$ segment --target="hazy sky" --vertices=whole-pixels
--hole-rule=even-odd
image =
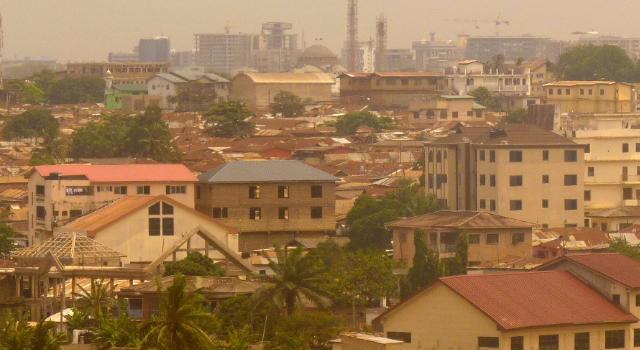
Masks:
[[[307,46],[314,44],[316,38],[324,38],[321,42],[338,54],[346,35],[346,0],[96,0],[0,0],[0,8],[3,18],[4,41],[3,56],[48,56],[64,63],[68,61],[106,61],[109,52],[127,52],[137,45],[139,38],[163,35],[170,37],[173,50],[193,50],[195,33],[222,33],[228,21],[233,33],[259,33],[263,22],[280,21],[293,23],[292,33],[304,34]],[[597,31],[601,33],[622,36],[640,36],[640,22],[636,19],[640,10],[640,1],[600,0],[540,0],[534,1],[504,0],[358,0],[359,40],[375,37],[374,29],[376,17],[383,12],[388,20],[388,48],[411,48],[411,42],[430,37],[428,32],[435,31],[437,39],[455,40],[457,33],[465,32],[477,36],[493,35],[496,27],[490,23],[478,23],[481,29],[476,29],[473,23],[448,21],[443,20],[461,18],[494,19],[501,13],[501,19],[510,20],[510,25],[500,25],[500,36],[529,34],[567,40],[572,39],[571,31]]]

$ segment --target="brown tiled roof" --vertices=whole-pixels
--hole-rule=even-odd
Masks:
[[[601,217],[605,218],[610,217],[640,217],[640,207],[634,206],[624,206],[622,207],[618,207],[604,210],[599,212],[586,214],[585,216],[590,217]]]
[[[594,253],[592,254],[573,254],[562,257],[587,267],[609,278],[621,283],[630,288],[635,289],[640,289],[640,262],[618,253]]]
[[[267,285],[266,283],[258,281],[250,281],[242,280],[236,277],[212,277],[186,276],[187,280],[186,292],[192,292],[197,291],[203,295],[220,296],[228,297],[236,295],[255,293],[256,290]],[[134,293],[157,293],[158,288],[158,284],[164,289],[173,283],[174,276],[167,276],[158,281],[152,281],[132,286],[122,288],[119,292],[123,294]]]
[[[531,124],[504,124],[495,128],[481,127],[468,127],[462,126],[458,128],[457,132],[449,135],[441,139],[435,140],[430,144],[436,145],[439,144],[455,144],[465,142],[470,142],[477,145],[518,146],[557,146],[574,147],[579,148],[585,146],[576,144],[576,143],[564,137]],[[494,129],[494,137],[490,137]],[[499,131],[504,129],[504,132]]]
[[[212,221],[228,230],[231,233],[236,233],[237,229],[222,223],[216,220],[182,204],[164,195],[156,196],[137,196],[131,195],[123,198],[113,203],[77,219],[63,226],[69,229],[86,231],[88,237],[94,238],[99,231],[105,228],[140,209],[150,205],[161,200],[171,204],[172,205],[181,207],[206,220]]]
[[[616,306],[597,291],[591,288],[567,271],[544,271],[540,272],[480,275],[468,275],[440,278],[441,282],[468,301],[498,324],[501,329],[506,330],[545,326],[614,323],[628,323],[637,322],[638,318]]]
[[[466,211],[453,211],[443,210],[406,219],[397,220],[386,224],[387,227],[418,228],[424,227],[443,228],[451,228],[462,229],[467,228],[471,229],[476,228],[527,228],[537,226],[536,224],[486,212]]]

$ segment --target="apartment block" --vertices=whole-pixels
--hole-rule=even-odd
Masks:
[[[208,171],[198,177],[200,181],[196,187],[196,210],[240,230],[239,248],[241,252],[270,248],[275,244],[284,245],[296,238],[312,237],[317,238],[335,234],[335,182],[338,178],[298,161],[234,161]]]
[[[53,229],[90,212],[92,212],[128,195],[165,195],[190,208],[194,208],[194,185],[198,180],[187,168],[179,164],[148,164],[102,165],[69,164],[67,165],[50,165],[36,166],[24,176],[29,179],[28,190],[29,208],[28,212],[29,230],[29,241],[31,245],[51,237]]]
[[[637,93],[633,85],[626,83],[619,83],[611,81],[561,81],[542,85],[546,93],[546,104],[554,104],[560,106],[561,112],[566,113],[627,113],[636,111]]]
[[[171,62],[92,62],[90,63],[67,63],[66,77],[70,78],[81,77],[94,77],[105,78],[109,71],[113,77],[113,84],[146,84],[149,78],[158,73],[168,73],[171,69]]]
[[[341,103],[347,105],[352,104],[386,106],[409,106],[410,102],[422,101],[426,98],[437,97],[446,92],[445,85],[445,79],[443,74],[428,72],[378,72],[374,73],[345,73],[340,75],[340,95]]]
[[[476,60],[459,61],[457,66],[450,69],[445,70],[447,87],[456,93],[461,95],[465,95],[479,87],[486,87],[492,94],[509,95],[529,95],[531,92],[531,85],[530,68],[526,67],[520,68],[512,68],[488,72],[484,70],[484,63]]]
[[[539,224],[543,227],[584,226],[584,146],[551,132],[529,124],[508,124],[495,128],[457,126],[453,134],[425,145],[425,157],[426,193],[435,195],[452,210],[486,211],[516,219]]]
[[[442,95],[438,98],[427,101],[418,101],[410,103],[408,110],[413,113],[413,117],[408,119],[409,123],[434,123],[447,120],[458,121],[485,121],[485,114],[484,116],[485,107],[476,103],[474,97],[469,95]]]

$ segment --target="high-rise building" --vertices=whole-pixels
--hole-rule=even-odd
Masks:
[[[476,60],[484,62],[492,61],[496,55],[502,54],[505,61],[515,61],[520,58],[525,61],[544,59],[555,61],[560,54],[567,48],[569,44],[565,42],[559,42],[549,38],[525,36],[519,37],[467,37],[466,42],[465,59],[470,60]]]
[[[625,51],[632,59],[636,59],[640,58],[640,37],[629,38],[610,36],[603,36],[585,35],[580,37],[578,43],[582,44],[605,45],[610,45],[619,47]]]
[[[170,49],[170,42],[169,38],[165,37],[157,37],[152,39],[140,39],[138,53],[139,51],[139,62],[171,62]]]

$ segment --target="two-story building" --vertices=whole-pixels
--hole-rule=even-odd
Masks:
[[[239,230],[239,251],[246,252],[257,249],[271,248],[275,244],[283,245],[296,238],[323,237],[327,235],[335,235],[335,183],[338,178],[298,161],[281,160],[277,161],[234,161],[208,171],[197,177],[200,181],[196,186],[195,209]]]
[[[582,226],[584,222],[583,200],[584,196],[584,146],[551,132],[529,124],[507,124],[497,128],[471,127],[458,126],[453,134],[425,145],[426,194],[432,194],[443,201],[452,210],[486,211],[512,218],[539,224],[544,227]]]
[[[484,69],[484,63],[473,60],[458,62],[458,66],[446,71],[446,84],[448,88],[460,95],[466,95],[480,87],[486,87],[492,94],[509,95],[515,95],[528,96],[531,92],[531,87],[530,68],[526,67],[522,68],[513,68],[486,72]]]
[[[403,261],[411,268],[415,253],[414,236],[416,228],[425,231],[427,242],[427,247],[431,250],[438,253],[440,257],[453,257],[459,237],[465,231],[468,235],[469,244],[468,255],[469,266],[475,266],[485,263],[490,263],[501,260],[508,256],[517,257],[524,259],[531,258],[532,250],[532,229],[536,224],[510,218],[486,212],[462,211],[439,211],[406,219],[396,220],[385,225],[393,231],[393,243],[394,259]]]
[[[434,123],[445,120],[460,121],[486,121],[484,112],[487,108],[475,102],[475,97],[468,95],[441,95],[440,97],[427,101],[412,101],[409,105],[408,110],[414,114],[408,119],[409,123]]]
[[[619,82],[607,81],[560,81],[543,85],[546,93],[546,104],[560,105],[561,112],[566,113],[617,113],[636,112],[637,93],[635,88],[632,84]]]
[[[50,165],[36,166],[24,176],[29,179],[28,190],[29,208],[28,212],[29,228],[29,241],[31,245],[51,236],[54,227],[61,226],[71,220],[98,209],[128,195],[165,195],[190,208],[194,208],[194,184],[199,180],[182,164],[143,164],[109,165],[68,164],[66,165]]]
[[[227,100],[229,96],[230,85],[230,81],[215,74],[198,71],[185,70],[181,71],[174,71],[167,73],[157,74],[151,77],[146,85],[146,88],[149,95],[160,95],[162,99],[162,108],[174,108],[176,103],[170,102],[170,97],[174,97],[181,92],[190,91],[194,93],[214,95],[218,102]]]
[[[340,100],[343,105],[366,105],[407,107],[412,101],[421,101],[427,98],[440,96],[447,91],[443,74],[430,72],[377,72],[373,73],[345,73],[340,75]]]
[[[523,350],[527,349],[548,350],[579,350],[634,349],[640,346],[640,341],[637,316],[625,309],[623,305],[611,300],[596,287],[591,286],[582,279],[567,271],[536,271],[532,272],[505,273],[443,277],[419,291],[411,297],[377,317],[374,322],[383,326],[386,337],[405,341],[404,350],[438,349]]]

